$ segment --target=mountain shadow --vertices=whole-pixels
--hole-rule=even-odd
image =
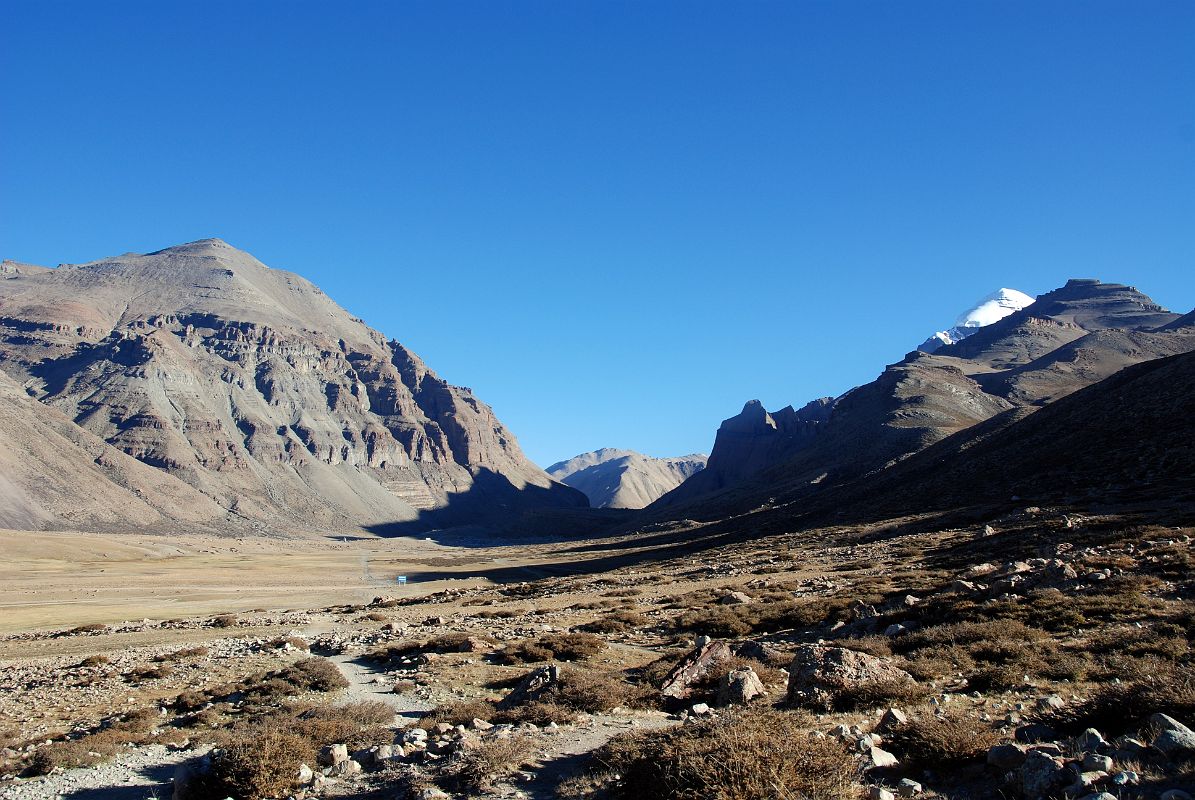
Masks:
[[[580,491],[556,482],[545,487],[529,483],[517,488],[506,475],[484,468],[475,471],[472,485],[465,491],[448,494],[446,503],[439,507],[421,510],[417,518],[363,526],[372,533],[384,537],[422,537],[450,546],[483,547],[520,540],[555,541],[594,536],[627,520],[629,512],[611,509],[590,509],[587,498]]]

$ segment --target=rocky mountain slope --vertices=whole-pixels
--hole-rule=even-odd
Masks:
[[[720,428],[707,469],[657,501],[652,509],[673,515],[717,517],[767,502],[778,494],[810,497],[830,487],[884,469],[949,436],[1014,409],[1033,410],[1101,380],[1132,364],[1195,350],[1195,328],[1132,287],[1089,280],[1072,280],[1065,286],[1039,297],[1035,303],[932,353],[914,351],[869,383],[833,400],[818,400],[796,413],[790,409],[770,415],[754,402]]]
[[[583,492],[594,508],[611,508],[634,509],[643,508],[703,469],[708,458],[703,454],[695,454],[673,458],[653,458],[633,451],[603,448],[549,466],[546,471],[552,477]]]
[[[1195,450],[1186,445],[1195,438],[1195,351],[1136,364],[1039,409],[1014,408],[951,436],[890,467],[810,493],[800,485],[785,484],[781,468],[757,476],[772,483],[770,501],[746,517],[729,517],[724,528],[749,530],[754,535],[824,525],[860,525],[882,520],[960,512],[967,518],[984,518],[1031,506],[1089,509],[1133,508],[1143,505],[1153,510],[1189,507],[1195,500]],[[749,483],[716,499],[721,503],[747,503],[758,498]]]
[[[0,370],[42,405],[25,409],[33,416],[75,423],[75,439],[104,443],[149,467],[159,484],[166,476],[189,488],[191,500],[169,505],[183,515],[214,507],[252,527],[301,530],[346,529],[420,520],[433,510],[449,508],[462,520],[486,510],[506,514],[525,506],[584,506],[582,494],[556,483],[524,457],[514,437],[468,389],[449,385],[408,350],[352,317],[309,282],[291,273],[272,269],[220,240],[208,239],[144,255],[132,254],[85,264],[46,269],[6,262],[0,277]],[[21,511],[0,524],[65,523],[59,504],[25,493]],[[35,471],[24,483],[70,488],[71,474]],[[102,527],[113,522],[99,512],[72,523]],[[152,496],[153,488],[137,479],[133,489]],[[54,448],[31,439],[24,446],[48,451]]]

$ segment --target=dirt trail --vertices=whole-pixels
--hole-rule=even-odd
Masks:
[[[327,656],[328,660],[335,664],[349,682],[349,686],[336,699],[337,705],[355,702],[384,702],[393,707],[397,715],[410,719],[417,718],[433,708],[433,704],[410,693],[397,694],[393,692],[393,680],[387,677],[384,670],[376,670],[362,661],[360,657],[346,654]]]
[[[92,768],[71,769],[40,778],[15,782],[0,789],[0,800],[120,800],[163,800],[170,797],[173,791],[172,780],[177,765],[200,756],[202,751],[171,751],[160,744],[146,747],[130,748],[111,761]]]
[[[588,724],[557,731],[550,740],[550,744],[540,752],[539,761],[540,765],[531,781],[519,787],[531,800],[551,800],[557,796],[556,788],[563,779],[577,774],[585,767],[591,753],[617,735],[636,730],[654,730],[677,724],[662,712],[633,712],[629,715],[595,715]]]

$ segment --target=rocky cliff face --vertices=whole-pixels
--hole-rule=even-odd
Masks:
[[[40,401],[112,447],[189,485],[233,516],[258,527],[343,529],[415,520],[426,511],[451,506],[467,512],[478,477],[485,477],[487,506],[507,488],[506,507],[518,506],[522,494],[535,494],[534,504],[584,506],[581,494],[555,483],[524,457],[514,437],[468,389],[449,385],[409,351],[349,315],[312,284],[294,274],[269,268],[220,240],[205,240],[144,255],[137,254],[48,270],[15,266],[0,276],[0,368]]]
[[[703,454],[695,454],[673,458],[653,458],[633,451],[604,448],[549,466],[547,471],[552,477],[583,492],[594,508],[611,508],[634,509],[643,508],[703,469],[708,458]]]
[[[748,401],[739,415],[724,421],[717,432],[714,445],[705,469],[683,483],[685,496],[696,496],[736,485],[800,450],[813,440],[819,429],[829,418],[834,402],[833,398],[822,398],[811,402],[798,410],[788,406],[774,413],[767,412],[758,400]]]
[[[733,490],[723,501],[708,500],[714,516],[745,504],[765,502],[778,495],[799,497],[888,467],[953,434],[1013,409],[1033,410],[1105,378],[1134,363],[1195,350],[1195,329],[1132,287],[1080,278],[1038,298],[1034,303],[931,353],[915,351],[886,369],[876,380],[833,400],[819,400],[794,415],[807,414],[796,435],[785,435],[778,414],[767,414],[761,406],[750,403],[739,416],[726,421],[720,429],[706,470],[655,502],[655,510],[706,501],[719,491]]]

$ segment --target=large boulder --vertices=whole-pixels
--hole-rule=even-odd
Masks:
[[[767,693],[761,680],[752,668],[748,667],[742,669],[732,670],[720,679],[716,705],[722,706],[745,705],[756,697],[766,695]]]
[[[845,648],[816,645],[802,645],[797,651],[789,668],[787,700],[790,705],[831,710],[840,695],[873,684],[914,683],[912,676],[895,666],[889,660]]]
[[[715,640],[696,648],[672,669],[665,678],[661,687],[661,693],[666,698],[680,700],[688,698],[692,693],[694,685],[706,678],[716,667],[729,661],[734,657],[729,646],[723,641]]]
[[[1023,795],[1028,800],[1042,800],[1055,794],[1067,781],[1067,771],[1061,758],[1056,758],[1039,751],[1030,751],[1020,769],[1020,775]]]

